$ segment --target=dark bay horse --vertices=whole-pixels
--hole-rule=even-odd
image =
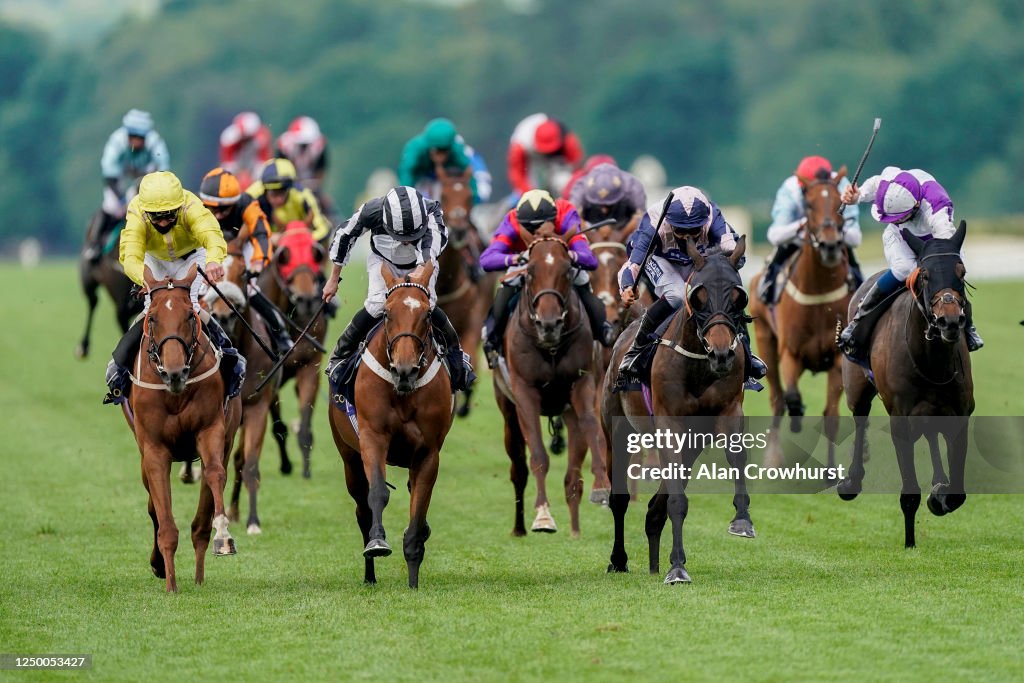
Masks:
[[[302,453],[303,477],[311,477],[310,456],[313,444],[312,417],[322,373],[320,367],[323,353],[299,332],[312,318],[319,308],[322,286],[320,275],[321,264],[326,260],[326,251],[321,245],[308,239],[301,239],[308,236],[296,233],[300,239],[291,241],[287,231],[277,245],[270,266],[263,270],[258,280],[260,288],[270,301],[296,323],[298,329],[293,330],[294,349],[283,367],[282,385],[294,378],[299,408],[298,441]],[[291,463],[287,451],[288,425],[282,420],[280,402],[276,400],[271,404],[272,433],[279,447],[281,460],[281,472],[291,472]],[[321,316],[310,327],[309,334],[322,345],[326,337],[327,325],[325,318]]]
[[[117,321],[122,333],[128,330],[133,320],[142,310],[143,304],[142,300],[131,295],[133,283],[125,274],[119,262],[119,234],[109,251],[103,254],[98,261],[89,260],[83,250],[79,256],[79,281],[88,306],[86,325],[83,335],[76,348],[75,355],[82,360],[87,357],[90,349],[91,331],[94,313],[99,301],[98,292],[101,286],[107,291],[115,307]],[[85,245],[91,245],[103,219],[102,211],[98,210],[91,221],[85,239]]]
[[[492,273],[485,274],[475,283],[470,276],[469,268],[477,262],[483,245],[479,233],[470,220],[470,213],[473,206],[473,195],[470,183],[472,168],[467,167],[463,173],[450,173],[440,163],[435,167],[439,189],[438,193],[450,242],[438,259],[438,275],[436,283],[437,303],[446,313],[459,335],[462,348],[470,357],[471,363],[476,367],[483,324],[494,297],[497,275]],[[470,387],[457,408],[457,413],[461,418],[469,415],[472,392]]]
[[[385,262],[381,267],[387,289],[383,327],[369,342],[356,376],[355,389],[358,431],[354,429],[349,417],[332,402],[328,412],[332,433],[344,463],[347,488],[356,504],[356,517],[364,538],[365,583],[376,583],[374,558],[390,556],[382,516],[389,499],[386,477],[386,465],[409,468],[410,520],[402,542],[412,588],[418,588],[419,571],[430,534],[427,513],[439,465],[439,453],[453,421],[453,399],[449,379],[438,358],[432,338],[429,283],[433,268],[432,264],[399,280]]]
[[[845,327],[851,294],[847,282],[849,266],[843,241],[842,204],[837,186],[846,173],[845,165],[834,175],[805,180],[803,193],[807,217],[802,246],[780,298],[773,311],[756,296],[751,306],[758,346],[768,370],[767,375],[774,418],[767,455],[771,465],[781,464],[782,458],[778,438],[778,429],[785,411],[791,416],[793,431],[799,431],[805,408],[798,384],[804,371],[827,373],[827,387],[824,411],[826,434],[829,438],[828,467],[835,465],[834,443],[838,427],[838,409],[842,388],[841,356],[835,343],[835,326]],[[751,288],[756,291],[763,271],[754,276]]]
[[[240,490],[244,482],[249,502],[246,530],[249,535],[262,533],[257,508],[257,495],[260,484],[259,464],[271,405],[276,399],[281,370],[277,371],[278,381],[267,382],[257,393],[254,389],[265,379],[275,362],[262,348],[270,346],[270,337],[263,319],[249,306],[245,262],[241,252],[230,252],[224,264],[227,276],[224,282],[218,284],[218,288],[243,317],[248,327],[239,320],[226,302],[212,288],[205,297],[212,314],[220,323],[236,348],[247,360],[247,373],[240,392],[242,412],[241,427],[234,455],[235,476],[228,513],[230,521],[238,521]],[[263,342],[262,347],[253,334],[258,335]]]
[[[202,461],[202,477],[198,508],[191,527],[196,559],[195,582],[200,585],[204,579],[204,563],[212,529],[217,529],[213,540],[215,556],[235,554],[234,541],[229,532],[223,497],[227,455],[241,416],[240,399],[226,400],[224,381],[219,370],[220,354],[202,330],[198,316],[193,310],[189,292],[197,271],[194,266],[184,280],[155,280],[147,267],[144,273],[152,302],[145,319],[141,347],[133,369],[131,395],[123,407],[126,419],[134,434],[142,457],[142,481],[149,495],[149,513],[154,527],[154,543],[150,563],[155,576],[166,579],[167,592],[177,592],[174,560],[179,534],[171,508],[170,470],[172,461],[191,461],[198,454]]]
[[[687,290],[686,306],[672,319],[655,353],[651,369],[652,421],[639,391],[605,392],[601,419],[610,444],[614,419],[626,417],[637,429],[655,427],[679,431],[679,422],[666,421],[686,416],[715,417],[716,432],[733,434],[742,430],[744,369],[743,344],[739,343],[736,319],[743,314],[747,299],[737,268],[745,250],[745,238],[741,238],[731,256],[715,253],[703,257],[688,239],[687,249],[694,263]],[[652,574],[660,572],[660,539],[667,518],[671,520],[673,539],[666,584],[690,582],[682,538],[683,523],[688,509],[685,479],[664,480],[649,504],[646,525],[649,547],[649,567]],[[615,538],[608,572],[628,572],[624,538],[624,522],[629,500],[625,479],[627,462],[609,450],[609,465],[613,486],[610,503],[615,525]],[[737,512],[729,527],[730,534],[751,539],[755,536],[744,477],[735,480],[734,506]],[[619,362],[635,336],[639,322],[632,324],[617,341],[604,384],[609,388],[615,385]],[[678,457],[660,453],[661,464],[678,463],[691,468],[703,448],[684,448]],[[729,464],[743,472],[747,458],[746,449],[729,454]]]
[[[579,535],[579,504],[583,494],[582,467],[588,448],[592,454],[591,469],[595,480],[590,500],[597,502],[603,499],[610,487],[604,461],[605,445],[594,408],[597,381],[594,375],[594,340],[584,311],[572,284],[575,273],[566,240],[553,234],[553,227],[550,223],[538,229],[536,239],[529,243],[525,282],[505,334],[508,384],[501,369],[492,373],[496,400],[505,420],[505,449],[511,461],[511,475],[516,501],[513,535],[525,536],[524,495],[530,470],[537,479],[536,514],[531,530],[550,533],[557,531],[547,496],[546,479],[550,463],[541,429],[540,416],[562,416],[568,429],[568,462],[564,482],[565,497],[569,507],[572,536]],[[530,450],[529,469],[525,457],[525,446]]]
[[[914,445],[923,435],[929,443],[933,468],[932,487],[926,505],[938,517],[957,510],[966,500],[964,479],[968,440],[967,418],[975,409],[971,363],[964,335],[966,296],[964,276],[966,271],[959,255],[966,235],[966,223],[962,221],[952,238],[923,241],[904,230],[903,237],[917,256],[919,267],[905,289],[880,317],[872,334],[869,360],[875,383],[871,382],[862,368],[845,359],[843,375],[848,404],[855,418],[856,427],[853,457],[848,477],[837,486],[843,500],[852,500],[862,490],[867,420],[874,397],[878,395],[891,418],[891,434],[902,479],[900,502],[905,524],[905,547],[915,547],[915,518],[922,497],[914,462]],[[856,306],[879,275],[875,275],[860,288],[850,306],[850,317],[856,312]],[[938,438],[941,434],[947,447],[949,478],[943,470]]]

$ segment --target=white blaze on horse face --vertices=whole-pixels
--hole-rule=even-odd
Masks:
[[[614,252],[608,251],[602,251],[598,257],[602,265],[607,265],[615,256]]]
[[[821,197],[826,198],[830,195],[829,194],[827,189],[823,189],[821,192]]]
[[[545,263],[548,265],[553,265],[555,262],[554,256],[550,253],[546,255],[545,259]]]
[[[173,309],[172,302],[169,298],[165,303],[165,306],[168,311],[172,311]]]
[[[416,299],[411,296],[404,298],[403,302],[410,310],[415,311],[422,307],[422,303]]]

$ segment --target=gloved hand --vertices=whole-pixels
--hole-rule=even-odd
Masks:
[[[125,217],[126,213],[126,205],[118,194],[111,187],[104,187],[103,200],[101,207],[104,213],[116,219],[121,219]]]

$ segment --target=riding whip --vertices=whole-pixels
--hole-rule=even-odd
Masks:
[[[210,286],[227,305],[235,316],[240,320],[256,341],[260,347],[271,359],[276,361],[278,357],[264,342],[261,337],[257,334],[229,299],[221,292],[217,286],[206,274],[202,267],[197,266],[198,271]]]
[[[856,185],[864,165],[869,154],[881,125],[881,118],[874,118],[873,131],[868,144],[861,158],[851,182],[852,185]],[[842,202],[837,212],[841,214],[847,205]]]
[[[632,287],[634,297],[638,297],[638,290],[640,279],[644,272],[647,263],[653,252],[658,233],[666,215],[673,198],[673,191],[670,191],[665,200],[662,206],[662,212],[657,224],[654,229],[654,233],[648,246],[645,254]]]
[[[284,363],[298,345],[294,345],[283,354],[279,358],[275,364],[268,372],[266,376],[253,391],[254,394],[259,392],[268,381],[275,375],[277,371]],[[302,336],[305,336],[313,324],[320,315],[327,302],[326,300],[322,300],[319,306],[302,331]]]

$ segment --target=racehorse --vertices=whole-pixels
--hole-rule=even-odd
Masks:
[[[834,341],[834,329],[837,324],[844,328],[851,294],[847,282],[849,266],[843,241],[842,204],[837,186],[846,173],[845,165],[832,177],[828,174],[812,179],[805,179],[803,192],[807,219],[803,232],[803,242],[781,296],[773,311],[756,296],[751,306],[758,346],[766,363],[771,405],[774,416],[767,455],[772,464],[781,464],[778,431],[783,413],[788,411],[794,433],[800,431],[805,408],[798,384],[800,376],[806,371],[827,373],[824,432],[828,438],[828,467],[835,465],[834,444],[838,428],[838,410],[842,387],[841,355]],[[754,276],[752,288],[755,292],[764,271]]]
[[[975,409],[971,362],[963,332],[967,302],[964,279],[966,271],[959,255],[966,235],[966,223],[962,221],[952,238],[923,241],[904,229],[903,238],[916,255],[919,267],[908,280],[908,290],[900,290],[890,308],[881,315],[872,333],[869,361],[873,383],[864,369],[848,360],[843,363],[843,376],[848,404],[856,423],[853,457],[848,477],[839,483],[838,493],[845,500],[852,500],[862,490],[867,420],[874,396],[879,395],[891,419],[891,435],[902,479],[900,502],[905,524],[905,547],[915,547],[915,518],[922,497],[914,463],[914,444],[923,435],[929,443],[933,468],[932,488],[926,502],[929,510],[938,517],[957,510],[966,500],[964,478],[968,439],[967,418]],[[850,305],[850,317],[856,312],[856,306],[879,275],[875,275],[859,289]],[[937,440],[940,433],[946,443],[950,477],[946,477]]]
[[[706,256],[699,254],[692,240],[687,240],[687,251],[694,264],[688,283],[685,308],[673,317],[655,351],[650,372],[650,385],[653,426],[678,430],[679,424],[668,421],[686,416],[715,417],[715,430],[732,435],[742,430],[744,369],[743,345],[739,343],[736,319],[744,314],[747,298],[737,268],[745,250],[745,238],[741,238],[730,256],[715,252]],[[687,512],[686,479],[665,479],[649,503],[646,524],[650,573],[659,573],[661,534],[668,516],[672,524],[673,542],[665,584],[690,583],[681,533]],[[613,486],[610,501],[616,527],[609,572],[628,572],[624,538],[624,520],[630,497],[626,485],[627,459],[608,452]],[[610,443],[614,419],[626,417],[636,427],[650,425],[647,408],[638,390],[604,393],[602,420],[606,440]],[[729,527],[729,534],[749,538],[756,536],[750,516],[745,476],[736,477],[733,504],[737,512]],[[604,385],[614,387],[620,361],[635,335],[640,322],[635,322],[618,338]],[[729,464],[743,474],[747,456],[745,448],[727,452]],[[702,445],[682,449],[681,464],[691,469],[702,449]],[[669,465],[669,456],[661,452],[661,465]]]
[[[79,257],[79,278],[82,291],[86,298],[88,307],[87,318],[84,334],[76,348],[75,355],[81,359],[87,358],[90,348],[91,330],[94,313],[99,300],[98,291],[101,286],[106,289],[115,307],[117,320],[122,332],[127,331],[132,321],[142,310],[142,300],[131,295],[133,283],[125,274],[119,262],[119,230],[111,248],[104,253],[98,260],[90,260],[83,249]],[[86,231],[85,244],[91,245],[103,219],[102,210],[97,210]]]
[[[300,230],[289,229],[278,242],[270,266],[263,270],[258,280],[259,286],[265,295],[296,324],[297,330],[293,332],[294,348],[283,367],[282,385],[294,377],[300,413],[298,439],[302,453],[303,477],[311,478],[310,456],[313,442],[312,416],[320,381],[320,365],[323,353],[306,337],[298,335],[319,308],[322,286],[320,275],[321,264],[327,259],[323,246],[313,241],[308,227]],[[287,453],[288,426],[282,420],[279,400],[271,403],[272,433],[279,447],[282,473],[291,472],[291,463]],[[322,345],[326,335],[327,324],[322,316],[313,322],[308,334]]]
[[[470,181],[473,169],[468,167],[461,173],[449,173],[440,163],[435,168],[438,181],[440,201],[450,242],[438,259],[438,275],[436,283],[437,304],[445,311],[459,335],[462,348],[470,355],[471,365],[476,365],[483,324],[493,300],[497,276],[493,274],[484,274],[475,283],[470,274],[470,268],[476,266],[482,246],[480,236],[469,215],[474,202]],[[461,417],[466,417],[470,411],[472,387],[467,390],[456,412]]]
[[[434,267],[429,264],[399,280],[386,262],[380,268],[387,288],[382,330],[370,339],[357,372],[355,386],[358,431],[345,413],[333,401],[328,411],[333,437],[344,463],[347,488],[356,503],[356,518],[363,534],[366,584],[376,583],[374,558],[390,556],[392,550],[387,542],[382,517],[389,498],[385,472],[388,464],[409,469],[410,521],[402,542],[409,573],[409,587],[417,588],[426,542],[430,535],[427,513],[439,465],[440,450],[453,421],[453,400],[449,377],[444,374],[432,337],[429,282]]]
[[[246,530],[249,535],[262,533],[257,508],[257,494],[260,484],[259,464],[271,405],[276,399],[278,381],[266,382],[258,392],[254,391],[273,367],[274,361],[263,348],[270,345],[270,336],[263,321],[248,304],[245,260],[241,252],[230,252],[224,264],[227,276],[224,282],[218,283],[218,289],[244,318],[245,325],[236,317],[228,303],[212,287],[205,296],[212,314],[220,323],[236,348],[247,360],[247,373],[241,389],[242,409],[241,430],[234,456],[235,476],[228,513],[230,521],[238,521],[240,491],[243,481],[248,493],[249,506]],[[263,343],[259,343],[253,333],[259,336]]]
[[[591,497],[592,502],[602,502],[610,487],[604,461],[605,445],[594,409],[596,388],[592,333],[580,301],[571,284],[575,273],[566,240],[553,234],[553,225],[549,223],[541,227],[529,244],[525,282],[505,334],[508,380],[500,369],[492,373],[496,400],[505,420],[505,449],[511,461],[511,474],[516,500],[513,535],[524,536],[524,494],[529,472],[533,471],[537,481],[536,512],[531,531],[552,533],[558,530],[551,513],[546,488],[549,458],[544,446],[540,423],[540,416],[562,416],[568,429],[569,454],[564,484],[565,497],[569,507],[572,536],[579,536],[579,505],[583,490],[582,467],[588,448],[592,454],[591,469],[595,479]],[[530,447],[530,465],[527,469],[524,446]]]
[[[227,455],[241,416],[240,399],[226,399],[226,386],[219,370],[220,352],[205,334],[191,304],[190,289],[197,272],[194,265],[184,280],[156,280],[149,269],[145,268],[145,281],[152,300],[144,321],[142,344],[133,369],[131,394],[122,407],[127,421],[135,436],[142,458],[142,481],[149,495],[148,507],[154,530],[154,543],[150,563],[155,576],[166,579],[167,592],[177,592],[174,560],[179,534],[172,512],[169,476],[172,461],[192,461],[198,454],[202,461],[202,477],[198,508],[190,529],[196,557],[195,582],[203,584],[205,555],[210,541],[211,528],[215,528],[214,556],[236,554],[234,541],[229,532],[223,497]]]

